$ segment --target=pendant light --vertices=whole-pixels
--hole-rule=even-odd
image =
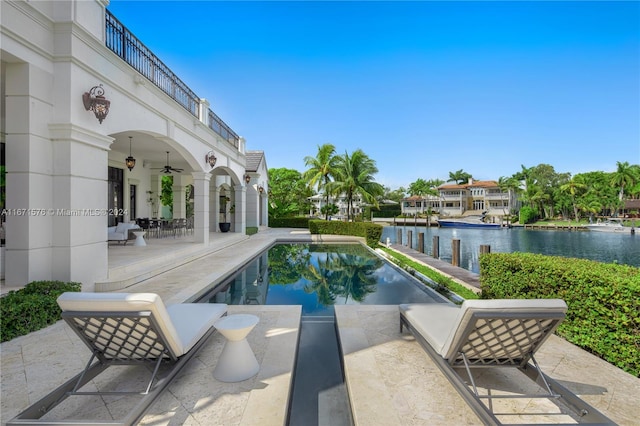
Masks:
[[[127,168],[131,171],[135,166],[136,161],[135,158],[132,157],[131,152],[131,148],[132,138],[133,137],[129,136],[130,142],[130,153],[129,157],[126,158],[125,163]]]

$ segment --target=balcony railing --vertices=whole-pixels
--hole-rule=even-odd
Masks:
[[[199,112],[200,98],[139,40],[106,9],[105,45],[118,56],[188,111],[192,115],[199,118]],[[209,108],[208,113],[208,126],[231,144],[237,149],[239,145],[239,136]]]

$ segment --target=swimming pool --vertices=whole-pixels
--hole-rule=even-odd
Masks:
[[[234,276],[220,285],[216,285],[211,291],[201,298],[200,302],[225,303],[232,305],[302,305],[302,316],[315,315],[333,315],[333,306],[339,304],[395,304],[416,302],[429,303],[446,302],[441,296],[401,270],[382,259],[365,246],[358,244],[336,244],[280,243],[262,253]]]
[[[204,303],[226,303],[230,305],[301,305],[302,309],[295,369],[292,382],[287,421],[288,426],[318,426],[322,424],[354,425],[344,377],[339,338],[336,332],[334,306],[338,304],[395,304],[415,302],[430,303],[447,303],[443,297],[403,271],[389,263],[361,244],[332,244],[280,243],[263,252],[231,278],[215,286],[198,301]]]

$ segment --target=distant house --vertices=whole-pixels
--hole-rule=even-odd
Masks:
[[[401,205],[402,214],[407,215],[418,215],[425,214],[429,211],[434,212],[439,212],[440,206],[440,197],[431,195],[423,196],[414,195],[403,199]]]
[[[346,219],[348,212],[348,200],[346,194],[342,194],[339,196],[329,196],[329,204],[335,204],[338,208],[338,213],[331,216],[336,219]],[[320,193],[308,198],[308,200],[311,204],[309,215],[319,217],[323,216],[321,210],[323,206],[327,205],[327,199],[325,194]],[[353,194],[351,215],[354,216],[361,215],[365,206],[365,204],[359,194]]]
[[[518,207],[516,195],[501,190],[497,182],[492,180],[482,181],[475,181],[471,178],[468,183],[460,184],[444,184],[437,187],[438,196],[412,196],[402,200],[402,213],[408,215],[423,214],[430,210],[442,216],[461,216],[467,214],[480,214],[484,213],[488,216],[504,216]]]
[[[623,209],[622,213],[624,217],[636,218],[640,217],[640,199],[628,199],[625,200]]]

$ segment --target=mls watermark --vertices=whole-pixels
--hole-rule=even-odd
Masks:
[[[127,215],[128,211],[125,209],[115,209],[111,208],[107,209],[70,209],[38,208],[25,208],[21,209],[2,209],[1,214],[3,216],[118,216]]]

